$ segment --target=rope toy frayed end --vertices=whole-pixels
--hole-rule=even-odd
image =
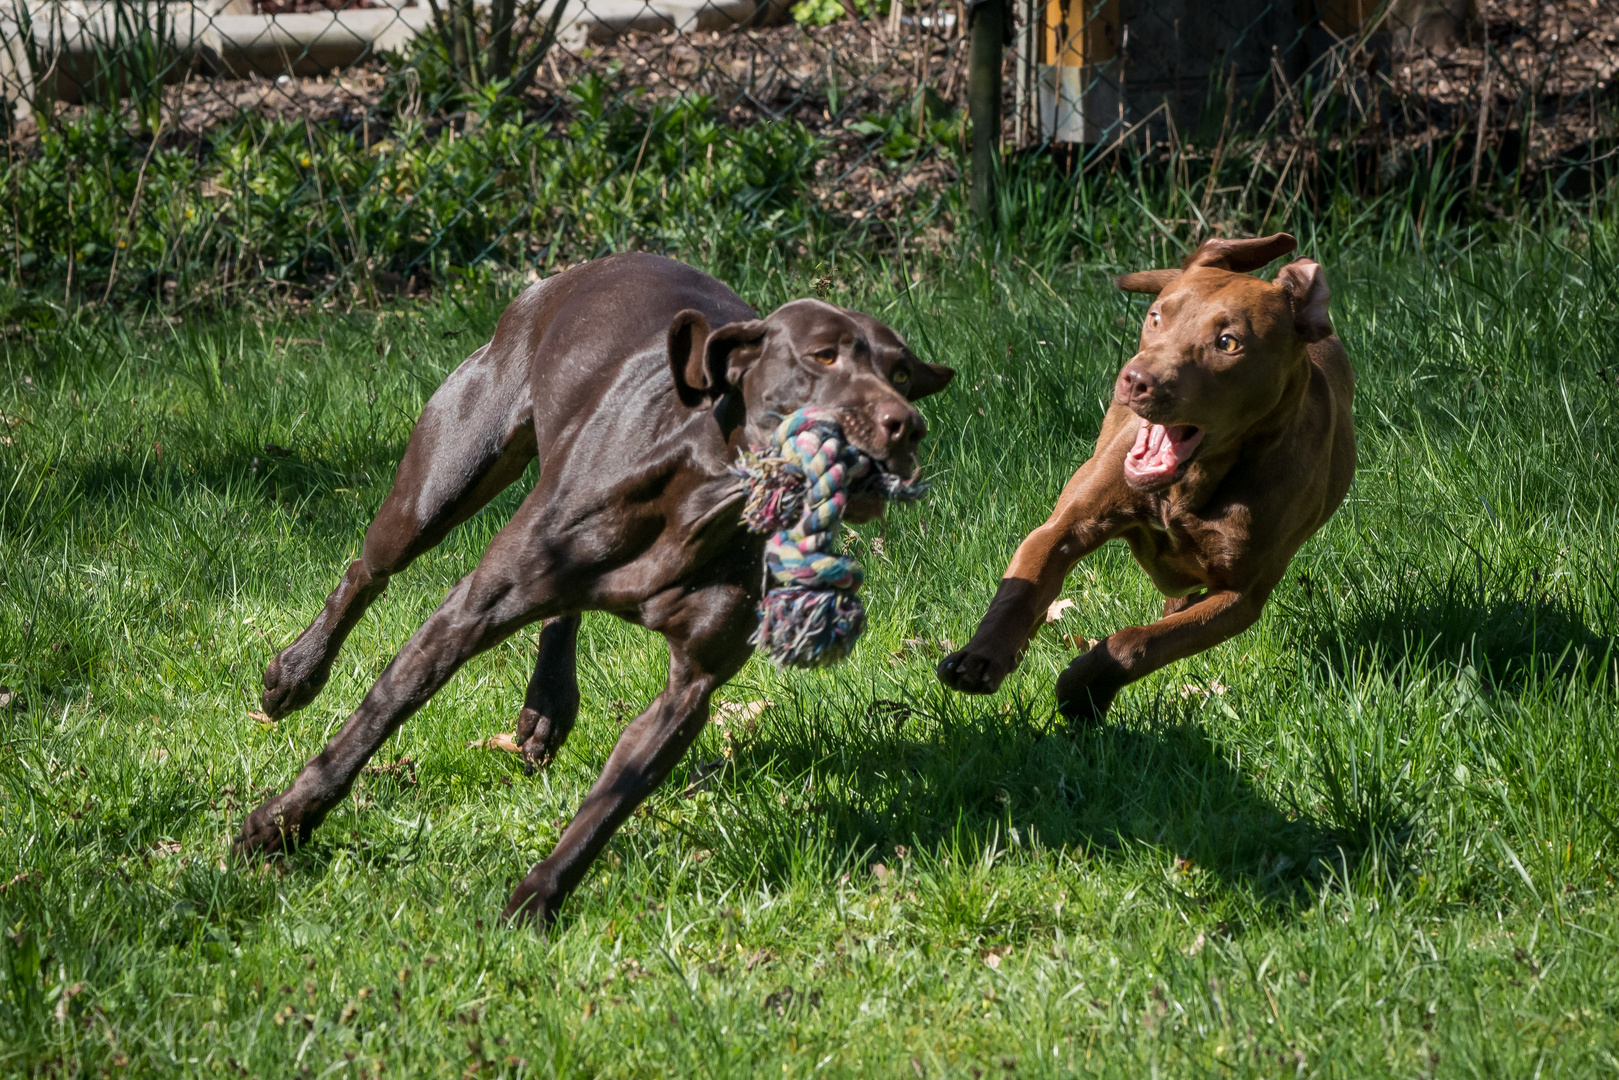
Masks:
[[[772,434],[771,445],[743,452],[736,473],[742,477],[748,494],[741,517],[752,532],[772,534],[765,547],[766,593],[758,606],[759,625],[750,641],[782,666],[815,667],[833,663],[848,655],[865,626],[864,608],[856,593],[864,577],[856,560],[834,553],[837,529],[850,496],[874,496],[890,501],[915,501],[928,490],[924,483],[899,477],[847,442],[832,412],[806,407],[785,418]]]

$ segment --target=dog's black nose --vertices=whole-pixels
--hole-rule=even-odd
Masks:
[[[1130,364],[1119,375],[1119,387],[1126,402],[1147,401],[1157,396],[1160,390],[1159,380],[1153,375]]]

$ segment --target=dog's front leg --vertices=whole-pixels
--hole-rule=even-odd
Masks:
[[[945,685],[966,693],[993,693],[1018,664],[1051,603],[1059,597],[1066,575],[1078,561],[1117,534],[1120,521],[1108,509],[1118,503],[1109,497],[1112,485],[1103,474],[1100,461],[1094,457],[1072,477],[1050,518],[1021,542],[985,615],[969,643],[940,662],[936,674]]]
[[[669,624],[654,627],[663,631],[670,643],[669,675],[665,690],[623,732],[600,775],[550,855],[531,870],[518,885],[502,913],[507,921],[549,924],[621,824],[665,780],[701,732],[708,719],[710,694],[742,667],[751,651],[746,641],[754,626],[753,596],[742,588],[716,587],[682,597],[681,610]]]
[[[1216,590],[1145,627],[1127,627],[1112,634],[1072,661],[1056,681],[1058,710],[1071,721],[1081,723],[1102,719],[1120,688],[1168,664],[1206,650],[1238,634],[1258,620],[1268,590]]]

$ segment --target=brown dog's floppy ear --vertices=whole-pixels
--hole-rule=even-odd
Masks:
[[[1324,272],[1317,262],[1306,258],[1289,263],[1278,272],[1274,282],[1289,295],[1294,313],[1296,330],[1301,339],[1309,343],[1319,342],[1333,333],[1328,312],[1330,293]]]
[[[1114,281],[1116,287],[1123,291],[1156,295],[1181,276],[1182,271],[1177,269],[1165,269],[1129,273],[1116,277]]]
[[[668,336],[669,361],[677,394],[684,405],[694,408],[726,394],[758,355],[755,347],[763,336],[766,327],[762,321],[752,320],[729,323],[712,330],[705,315],[700,310],[688,309],[678,313],[672,322]]]
[[[676,315],[670,327],[668,338],[668,352],[674,384],[680,401],[688,407],[695,407],[706,401],[709,385],[705,371],[705,351],[710,332],[709,324],[703,313],[694,309],[686,309]]]
[[[726,439],[745,417],[740,382],[747,369],[758,357],[767,326],[761,320],[748,320],[728,323],[711,330],[706,316],[698,310],[688,309],[678,313],[672,322],[668,337],[669,362],[677,395],[684,406],[693,408],[712,402],[716,419]]]
[[[1184,269],[1204,266],[1218,268],[1240,273],[1252,272],[1297,249],[1297,241],[1291,234],[1279,233],[1268,237],[1236,239],[1213,239],[1206,241],[1182,263]]]
[[[944,389],[956,375],[956,371],[951,367],[918,361],[914,366],[909,384],[905,387],[907,399],[913,401],[932,395]]]
[[[767,325],[761,320],[747,320],[725,324],[710,333],[705,346],[704,367],[711,393],[740,391],[741,378],[759,357]]]

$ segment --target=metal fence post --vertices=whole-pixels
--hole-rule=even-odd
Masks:
[[[994,185],[997,170],[1001,129],[1002,61],[1006,18],[1005,0],[980,0],[971,6],[970,71],[968,93],[969,118],[972,126],[970,193],[973,212],[979,221],[986,224],[992,221],[995,206]]]

